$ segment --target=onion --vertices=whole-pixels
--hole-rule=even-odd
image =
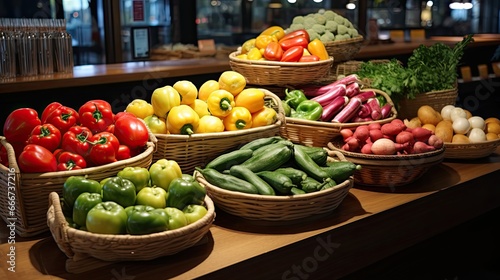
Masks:
[[[482,129],[478,128],[472,128],[469,133],[468,136],[469,139],[471,143],[474,143],[486,141],[486,135],[484,131]]]
[[[456,107],[453,105],[445,105],[441,110],[441,115],[444,120],[451,120],[451,111]]]
[[[470,125],[469,121],[465,118],[461,117],[456,117],[452,124],[453,129],[456,134],[466,134],[470,129]]]

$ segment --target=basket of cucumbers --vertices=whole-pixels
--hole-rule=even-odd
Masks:
[[[346,160],[341,153],[318,147],[310,147],[294,143],[279,136],[255,139],[241,147],[222,154],[203,167],[197,167],[194,176],[198,182],[204,186],[217,207],[230,214],[251,220],[276,221],[288,221],[331,212],[339,206],[353,185],[353,177],[354,171],[362,167]]]

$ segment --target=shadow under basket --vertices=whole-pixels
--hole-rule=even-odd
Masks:
[[[440,163],[444,158],[445,147],[434,151],[419,154],[397,155],[382,155],[364,154],[355,152],[351,152],[341,149],[343,142],[342,137],[338,137],[333,141],[328,143],[327,147],[332,150],[341,152],[348,161],[361,165],[361,169],[354,172],[354,180],[355,184],[373,187],[386,187],[390,188],[402,186],[409,184],[417,180],[433,166]]]

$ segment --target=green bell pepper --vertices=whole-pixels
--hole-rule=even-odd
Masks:
[[[190,204],[203,205],[206,193],[206,189],[197,182],[192,175],[186,174],[182,174],[182,177],[173,179],[169,187],[167,199],[166,203],[168,207],[174,207],[178,209],[182,210],[188,205]]]
[[[147,168],[141,167],[125,167],[125,168],[117,173],[117,176],[130,180],[134,185],[136,189],[136,192],[138,192],[142,189],[149,186],[150,180],[150,176],[149,171]]]
[[[290,106],[286,101],[283,100],[281,101],[285,116],[286,117],[290,117],[291,115],[292,108]]]
[[[64,200],[65,206],[72,210],[75,201],[81,193],[87,192],[92,193],[101,193],[101,187],[100,183],[96,180],[89,179],[85,176],[71,176],[67,178],[63,186],[62,195]]]
[[[163,208],[155,208],[150,206],[144,205],[136,205],[125,208],[125,212],[127,213],[127,232],[131,234],[147,234],[165,231],[168,229],[169,217],[166,212]]]
[[[296,90],[288,91],[288,87],[286,90],[285,88],[285,102],[289,104],[291,108],[296,109],[299,104],[308,99],[302,90]]]
[[[136,200],[136,190],[134,185],[131,180],[125,179],[117,176],[113,177],[106,181],[102,187],[102,201],[113,201],[119,204],[124,207],[126,207],[134,205]]]
[[[126,233],[126,226],[128,217],[125,210],[122,206],[117,203],[113,201],[108,201],[99,203],[90,210],[87,215],[86,222],[86,227],[89,232],[104,234],[122,234]]]
[[[169,185],[173,179],[182,177],[182,173],[181,169],[179,165],[175,160],[159,159],[150,166],[149,169],[151,180],[151,185],[154,186],[160,187],[164,189],[168,192]]]
[[[187,225],[188,225],[188,221],[183,211],[174,207],[167,207],[163,210],[167,213],[168,217],[168,229],[171,230],[183,227]]]
[[[193,223],[199,220],[205,216],[208,212],[207,208],[204,207],[206,206],[200,205],[191,204],[186,206],[183,210],[183,212],[185,215],[189,224]]]
[[[80,194],[76,200],[73,206],[73,211],[72,215],[73,219],[72,219],[74,223],[81,227],[86,226],[86,218],[89,211],[96,205],[102,201],[102,196],[98,193],[93,193],[85,192]]]
[[[295,110],[295,112],[292,111],[291,117],[298,118],[315,121],[320,119],[323,112],[323,108],[319,102],[312,100],[305,100],[299,104]]]
[[[155,187],[146,187],[142,189],[137,193],[136,200],[136,205],[147,205],[156,208],[165,208],[166,206],[166,201],[168,194],[163,188],[153,186]]]

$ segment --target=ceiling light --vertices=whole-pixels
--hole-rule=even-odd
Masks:
[[[473,6],[473,4],[467,1],[463,1],[464,0],[460,1],[455,1],[449,4],[450,9],[457,9],[461,10],[466,9],[471,9]]]

